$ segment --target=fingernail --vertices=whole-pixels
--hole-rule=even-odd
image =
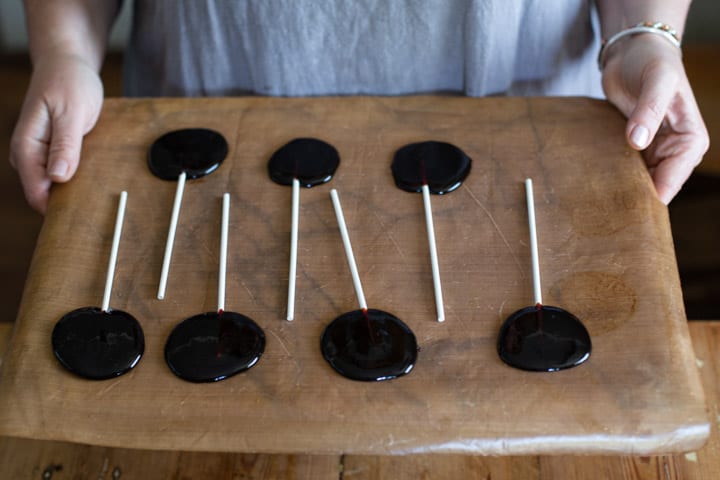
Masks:
[[[58,160],[60,161],[55,162],[49,172],[50,177],[60,178],[64,178],[68,170],[68,163],[62,160]]]
[[[645,127],[641,125],[637,125],[631,132],[630,138],[636,147],[643,149],[647,147],[649,136],[649,130]]]

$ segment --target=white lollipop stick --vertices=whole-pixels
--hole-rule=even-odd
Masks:
[[[299,209],[299,204],[300,184],[298,179],[294,177],[292,187],[291,228],[291,240],[288,289],[287,316],[287,321],[292,321],[294,317],[295,296],[296,282],[297,253],[298,239]]]
[[[430,193],[428,185],[424,184],[422,188],[426,225],[427,229],[431,262],[436,307],[438,322],[442,322],[445,320],[444,305],[441,284],[434,227],[430,199]]]
[[[123,223],[127,200],[127,191],[122,191],[120,195],[119,204],[116,219],[114,233],[112,242],[111,251],[106,279],[104,294],[101,309],[103,313],[109,311],[109,305],[117,258]]]
[[[367,310],[367,306],[353,253],[341,205],[336,189],[331,189],[330,193],[337,219],[346,254],[347,259],[351,272],[353,283],[361,310]]]
[[[228,232],[229,217],[230,197],[229,193],[225,193],[223,196],[220,250],[218,288],[218,312],[224,311],[225,305],[226,268],[227,260]]]
[[[525,181],[527,205],[529,226],[531,254],[533,282],[534,294],[534,300],[536,305],[542,305],[542,298],[540,278],[540,273],[538,247],[534,202],[533,185],[531,179],[527,178]]]
[[[186,180],[186,172],[182,172],[179,176],[173,206],[163,262],[159,287],[157,297],[160,300],[164,299],[173,247],[179,214]]]

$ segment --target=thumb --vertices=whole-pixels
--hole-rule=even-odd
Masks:
[[[83,126],[81,116],[75,115],[64,111],[57,114],[53,113],[52,124],[52,129],[48,153],[47,174],[54,182],[67,182],[74,174],[77,169],[80,157],[81,147],[83,135]]]
[[[666,69],[658,68],[644,76],[636,106],[628,118],[626,133],[629,144],[637,150],[643,150],[648,147],[654,138],[664,119],[672,98],[676,91],[676,85],[678,81],[677,75]]]

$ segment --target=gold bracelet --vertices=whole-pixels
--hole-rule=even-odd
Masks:
[[[606,40],[603,40],[598,56],[598,65],[600,70],[602,70],[605,62],[605,54],[609,47],[624,37],[644,33],[658,34],[665,38],[680,50],[681,46],[681,41],[675,29],[664,23],[660,22],[641,22],[618,32]]]

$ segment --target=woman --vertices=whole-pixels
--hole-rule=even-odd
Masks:
[[[627,117],[626,136],[630,147],[642,151],[661,201],[669,203],[708,149],[709,139],[682,64],[679,44],[690,0],[596,0],[574,0],[547,2],[535,0],[399,0],[387,3],[368,0],[277,0],[233,2],[207,1],[136,0],[133,33],[127,56],[125,85],[129,95],[229,95],[249,93],[279,95],[397,94],[440,92],[456,92],[473,95],[603,95]],[[44,214],[51,183],[68,181],[77,170],[83,136],[94,127],[101,109],[104,93],[98,74],[104,54],[108,35],[121,1],[67,0],[25,0],[34,73],[11,143],[10,162],[18,171],[29,204]],[[600,33],[608,40],[599,57],[601,70],[597,66]]]

